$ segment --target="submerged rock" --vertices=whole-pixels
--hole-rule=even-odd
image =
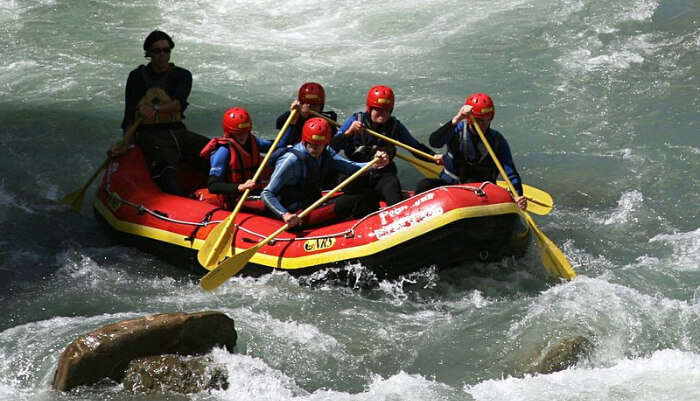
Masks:
[[[59,361],[53,383],[54,390],[67,391],[77,386],[93,384],[105,378],[121,381],[130,362],[137,358],[166,354],[195,355],[206,353],[216,346],[224,346],[229,352],[233,352],[237,339],[234,322],[231,318],[220,312],[207,311],[189,314],[183,313],[162,314],[127,320],[104,326],[73,341],[64,351]]]
[[[129,364],[122,382],[125,391],[140,394],[176,392],[186,394],[214,389],[219,390],[228,388],[227,374],[225,368],[214,365],[210,357],[183,357],[175,355],[160,355],[135,359]]]
[[[558,343],[544,347],[525,363],[525,374],[547,374],[567,369],[569,367],[574,365],[580,360],[590,353],[593,348],[593,344],[586,337],[580,336],[565,339]]]

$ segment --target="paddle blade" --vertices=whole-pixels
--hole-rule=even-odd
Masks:
[[[243,269],[248,262],[262,245],[259,244],[240,253],[226,260],[219,265],[200,279],[200,286],[207,291],[211,291],[215,289],[226,281],[231,277],[235,275]]]
[[[553,207],[553,199],[548,193],[544,191],[526,184],[523,184],[523,196],[527,199],[528,203],[527,211],[539,215],[546,215],[550,213]],[[497,184],[503,188],[508,190],[508,184],[504,181],[497,181]]]
[[[69,205],[75,212],[80,212],[85,193],[86,191],[97,176],[105,169],[109,162],[109,159],[106,159],[96,170],[84,185],[79,189],[68,194],[61,199],[59,203]]]
[[[524,213],[529,224],[535,233],[535,237],[540,253],[540,258],[543,265],[548,272],[559,277],[569,280],[576,278],[576,274],[568,260],[561,250],[538,228],[531,217],[526,213]]]
[[[525,195],[528,203],[527,209],[528,211],[538,215],[546,215],[550,213],[552,209],[552,204],[548,205],[544,204],[529,196]]]
[[[411,155],[407,155],[397,152],[395,156],[400,158],[414,166],[422,175],[428,178],[439,178],[442,171],[443,167],[436,164],[419,159]]]
[[[72,210],[76,212],[80,212],[82,205],[86,189],[86,187],[77,190],[72,192],[63,197],[60,201],[60,203],[70,206]]]
[[[233,230],[230,229],[233,222],[234,215],[230,214],[225,220],[220,223],[210,232],[201,248],[199,249],[197,257],[199,262],[203,267],[208,268],[216,266],[230,254],[231,244],[233,236]]]

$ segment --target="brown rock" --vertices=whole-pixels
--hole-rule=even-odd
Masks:
[[[577,336],[565,339],[540,351],[540,356],[535,358],[528,363],[529,367],[525,373],[530,374],[547,374],[563,370],[574,365],[581,359],[590,353],[593,348],[593,344],[586,338],[582,336]]]
[[[160,314],[131,320],[127,320],[108,325],[80,337],[71,343],[64,351],[59,361],[53,383],[54,390],[67,391],[77,386],[92,384],[104,378],[120,381],[130,361],[136,358],[166,354],[195,355],[207,352],[216,346],[225,346],[229,353],[233,351],[237,338],[233,320],[221,312],[208,311],[189,314],[183,313]]]
[[[195,393],[212,389],[228,389],[227,372],[223,367],[214,365],[210,357],[183,357],[175,355],[160,355],[135,359],[129,365],[125,373],[122,383],[125,391],[138,394],[145,394],[175,392],[186,394]]]

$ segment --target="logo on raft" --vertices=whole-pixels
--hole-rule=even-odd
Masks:
[[[313,239],[305,241],[303,248],[307,252],[311,252],[326,249],[333,247],[336,242],[336,238],[330,237],[328,238],[321,238]]]

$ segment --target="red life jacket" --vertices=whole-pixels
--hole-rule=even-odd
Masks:
[[[254,136],[250,134],[251,148],[250,153],[233,138],[221,137],[211,139],[207,144],[200,152],[200,157],[207,159],[221,146],[227,146],[230,154],[228,167],[228,171],[224,178],[226,182],[234,184],[240,184],[253,177],[261,162],[259,146]],[[230,210],[235,204],[239,194],[217,195],[217,200],[220,206]]]
[[[208,143],[200,152],[200,157],[207,159],[221,146],[227,146],[230,154],[228,173],[225,178],[226,182],[240,184],[253,177],[261,161],[260,153],[258,144],[254,136],[250,134],[251,148],[251,153],[248,153],[243,146],[238,143],[235,139],[226,137],[213,138]]]

